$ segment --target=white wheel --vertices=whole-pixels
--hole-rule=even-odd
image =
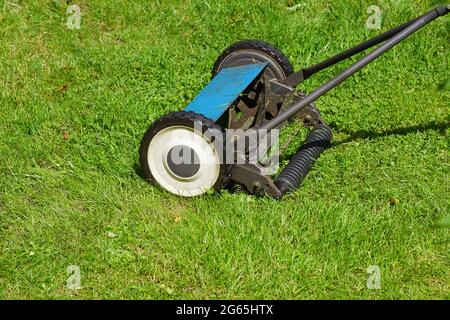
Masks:
[[[220,170],[220,159],[213,145],[203,138],[200,133],[194,132],[193,128],[178,126],[173,126],[162,130],[155,135],[152,140],[148,149],[148,164],[154,178],[163,188],[175,194],[182,196],[194,196],[201,195],[209,189],[213,187],[218,178]]]
[[[209,120],[193,113],[185,112],[176,112],[157,120],[148,130],[141,144],[141,157],[140,161],[147,178],[157,183],[167,191],[180,196],[191,197],[203,194],[212,188],[218,189],[222,184],[224,167],[221,163],[222,156],[218,151],[215,143],[211,142],[203,133],[195,130],[193,125],[195,121],[200,121],[204,127]],[[216,129],[215,124],[211,122],[212,129]]]

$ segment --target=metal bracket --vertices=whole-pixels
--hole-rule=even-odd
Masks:
[[[294,117],[296,119],[302,121],[304,126],[308,128],[311,128],[317,125],[325,123],[321,116],[319,109],[316,107],[314,103],[311,103],[311,104],[307,106],[303,109],[298,112]],[[306,96],[302,93],[297,93],[293,98],[293,103],[300,101]]]
[[[253,164],[234,164],[231,170],[231,179],[245,186],[250,193],[262,194],[266,193],[276,199],[281,198],[282,194],[273,182],[272,178],[263,174],[258,166]]]

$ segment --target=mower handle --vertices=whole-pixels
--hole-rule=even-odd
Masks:
[[[385,32],[355,46],[333,56],[321,62],[296,72],[282,82],[285,85],[293,88],[303,81],[309,78],[313,75],[327,68],[353,56],[388,40],[412,24],[432,13],[436,13],[437,17],[446,15],[450,10],[450,4],[442,5],[410,21]]]
[[[437,12],[438,12],[439,16],[443,16],[450,12],[450,4],[446,4],[448,5],[443,5],[436,8]]]
[[[289,119],[332,89],[364,67],[368,64],[376,59],[405,39],[423,27],[437,18],[446,15],[450,10],[450,5],[444,5],[435,8],[423,15],[402,26],[405,26],[392,35],[387,39],[381,45],[352,65],[351,66],[299,101],[294,103],[274,118],[263,124],[259,129],[270,130],[277,127],[284,122]],[[338,63],[337,61],[332,64]]]

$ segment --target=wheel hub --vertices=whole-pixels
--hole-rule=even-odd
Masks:
[[[200,168],[200,161],[198,156],[195,151],[187,146],[183,145],[177,145],[170,149],[167,155],[167,166],[170,171],[176,176],[183,179],[191,178],[195,176],[198,172]]]

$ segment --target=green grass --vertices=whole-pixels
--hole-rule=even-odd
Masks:
[[[182,109],[209,80],[212,64],[223,49],[239,39],[254,38],[269,41],[282,49],[297,68],[305,67],[429,10],[427,1],[376,1],[383,13],[382,31],[369,31],[365,26],[367,7],[375,1],[240,1],[236,0],[76,1],[82,8],[81,30],[69,30],[66,26],[66,0],[22,1],[0,1],[0,197],[0,298],[108,299],[249,298],[450,299],[448,211],[449,207],[449,97],[448,87],[450,56],[448,16],[432,23],[318,101],[318,106],[336,134],[333,146],[318,161],[300,189],[279,202],[270,199],[228,192],[191,199],[178,198],[146,183],[136,173],[139,141],[150,123],[167,112]],[[301,87],[310,92],[352,61],[318,74]],[[82,289],[74,291],[66,288],[68,265],[80,265]],[[368,265],[381,267],[381,290],[371,290],[366,287]],[[300,3],[296,11],[286,9]]]

